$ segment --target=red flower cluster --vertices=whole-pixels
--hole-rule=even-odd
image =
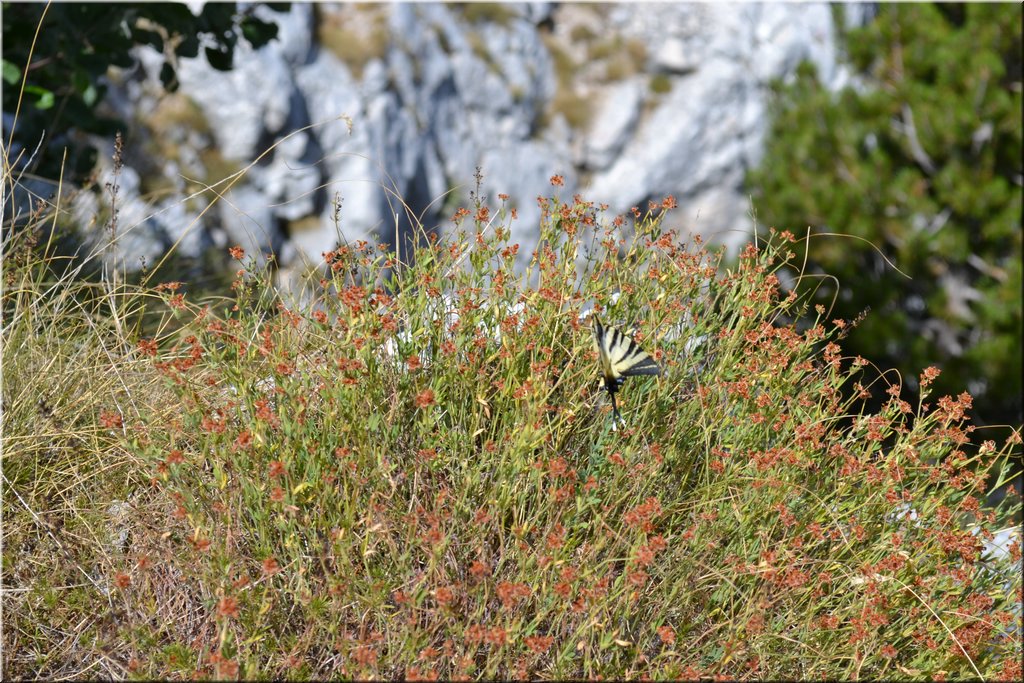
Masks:
[[[632,509],[625,513],[623,520],[628,526],[635,528],[639,528],[648,533],[653,533],[654,527],[652,520],[661,513],[661,505],[657,498],[653,497],[648,497],[644,503]]]
[[[514,583],[503,581],[497,585],[497,594],[505,609],[509,609],[515,606],[521,600],[530,596],[531,592],[530,588],[524,583]]]
[[[550,636],[545,636],[536,635],[532,636],[529,636],[524,639],[524,642],[529,649],[535,653],[542,654],[548,650],[554,642],[554,637]]]

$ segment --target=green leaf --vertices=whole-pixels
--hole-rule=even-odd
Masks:
[[[99,98],[99,92],[95,86],[90,83],[86,89],[81,94],[84,103],[90,107],[95,105]]]
[[[205,52],[208,61],[213,68],[222,71],[227,71],[232,68],[233,54],[229,51],[218,49],[211,47],[206,47]]]
[[[85,71],[78,69],[72,74],[72,85],[77,92],[82,93],[90,87],[91,83],[88,75]]]
[[[278,36],[278,27],[276,24],[264,22],[248,16],[241,24],[242,33],[245,38],[254,48],[258,48],[264,45]]]
[[[19,83],[21,79],[21,71],[17,66],[5,59],[2,62],[2,77],[5,82],[11,85],[15,85]]]
[[[164,48],[164,42],[162,36],[157,32],[142,29],[135,27],[132,33],[133,40],[137,43],[150,45],[157,51],[162,53]]]
[[[236,9],[235,3],[219,3],[209,2],[204,4],[200,17],[201,22],[206,30],[217,33],[229,29],[232,25]]]
[[[50,109],[55,104],[55,97],[53,92],[39,86],[32,85],[30,86],[26,86],[25,91],[38,97],[35,105],[37,109],[42,110]]]
[[[175,53],[180,57],[193,58],[198,55],[199,41],[198,36],[193,33],[185,36],[183,40],[178,46]]]

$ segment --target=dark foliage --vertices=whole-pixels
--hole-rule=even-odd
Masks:
[[[844,348],[879,364],[900,369],[906,389],[914,393],[920,369],[935,364],[944,371],[935,391],[955,395],[967,387],[975,397],[974,418],[980,424],[1021,423],[1021,268],[1022,173],[1021,4],[978,5],[884,4],[872,24],[845,34],[845,45],[859,84],[831,94],[820,85],[812,67],[802,69],[794,84],[778,88],[772,133],[762,167],[750,175],[760,223],[799,234],[841,233],[855,238],[816,236],[809,241],[811,271],[837,275],[839,291],[832,317],[852,319],[869,307],[872,311],[850,335]],[[837,283],[825,280],[817,296],[827,306],[837,294]],[[883,255],[909,276],[909,280],[885,262]]]
[[[111,138],[122,125],[101,107],[106,91],[105,76],[109,67],[132,68],[135,64],[132,47],[148,44],[165,56],[160,78],[169,92],[177,88],[176,64],[179,58],[197,57],[201,48],[213,68],[230,70],[236,44],[243,38],[257,48],[277,36],[277,26],[253,15],[253,6],[239,12],[235,3],[206,3],[197,17],[182,3],[127,4],[89,3],[3,3],[3,80],[4,144],[22,155],[20,161],[28,170],[46,178],[57,178],[61,171],[64,149],[69,149],[65,173],[76,179],[90,172],[95,162],[96,150],[80,139],[78,133],[92,133]],[[269,5],[273,10],[287,10],[287,3]]]

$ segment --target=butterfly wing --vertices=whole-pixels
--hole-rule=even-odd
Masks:
[[[661,369],[651,356],[641,349],[631,337],[612,327],[605,328],[595,314],[593,318],[594,332],[594,341],[599,354],[605,386],[609,393],[615,418],[621,421],[622,417],[617,408],[615,394],[627,376],[648,375],[661,375]]]
[[[661,369],[649,354],[642,350],[634,340],[614,327],[604,327],[595,316],[594,321],[595,342],[598,347],[604,377],[609,388],[614,385],[616,389],[622,382],[624,377],[643,375],[661,375]]]
[[[618,379],[623,377],[643,375],[660,375],[661,371],[658,365],[649,354],[642,349],[633,339],[615,328],[608,328],[605,336],[613,376]]]

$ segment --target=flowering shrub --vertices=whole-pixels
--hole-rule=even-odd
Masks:
[[[425,237],[406,263],[364,242],[328,251],[309,300],[289,301],[239,248],[231,252],[242,264],[231,301],[196,301],[177,287],[147,293],[165,302],[161,322],[117,348],[142,377],[160,377],[120,405],[97,408],[94,419],[110,447],[125,455],[135,497],[149,514],[132,525],[132,550],[106,558],[110,598],[83,588],[83,599],[119,605],[106,653],[135,677],[443,678],[771,678],[1020,677],[1020,535],[989,552],[1020,513],[1020,492],[1003,488],[1006,460],[1019,450],[1019,431],[1006,444],[976,443],[964,416],[971,397],[928,397],[935,370],[923,370],[918,405],[903,401],[896,379],[842,353],[841,340],[855,321],[831,321],[823,308],[809,327],[791,324],[808,305],[809,291],[784,289],[775,273],[789,261],[789,233],[752,247],[728,270],[696,240],[686,246],[668,225],[672,200],[608,221],[600,208],[578,198],[569,204],[544,199],[540,245],[525,270],[517,270],[510,211],[458,210],[450,238]],[[585,317],[591,309],[633,333],[664,369],[662,378],[631,378],[619,395],[627,426],[614,431]],[[880,413],[864,411],[865,396],[889,395]],[[984,496],[998,487],[1006,494],[996,506]]]

